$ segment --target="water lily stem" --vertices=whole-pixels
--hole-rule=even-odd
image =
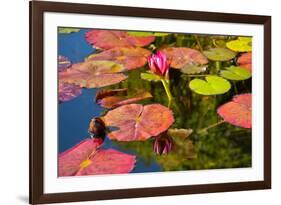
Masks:
[[[215,61],[215,63],[216,73],[220,71],[221,69],[221,62],[219,61]]]
[[[238,94],[238,90],[237,87],[236,82],[233,82],[233,85],[235,93]]]
[[[203,128],[198,131],[198,133],[206,132],[206,131],[219,125],[225,122],[224,120],[220,120],[222,121],[218,121],[218,122],[208,126],[208,127]]]
[[[172,106],[171,105],[171,103],[173,99],[173,97],[170,90],[169,81],[164,79],[162,80],[161,81],[165,90],[166,94],[168,98],[169,103],[168,101],[168,107]]]
[[[198,46],[200,51],[203,52],[203,49],[201,45],[199,37],[196,35],[194,35],[196,40],[196,42]]]

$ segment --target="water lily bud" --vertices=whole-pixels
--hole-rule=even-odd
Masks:
[[[166,55],[160,51],[157,51],[157,53],[152,55],[148,57],[148,63],[150,68],[152,72],[158,75],[167,76],[169,71],[169,64]]]
[[[104,140],[104,139],[106,135],[106,128],[105,124],[102,119],[97,117],[98,118],[93,118],[90,123],[89,125],[89,129],[88,130],[92,138],[100,138],[100,139]]]
[[[172,138],[167,135],[167,133],[163,133],[156,137],[155,138],[153,145],[153,149],[155,153],[160,155],[164,154],[168,154],[172,149],[173,145],[173,141]]]

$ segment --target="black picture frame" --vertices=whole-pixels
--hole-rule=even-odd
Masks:
[[[86,4],[30,1],[30,6],[30,204],[36,204],[98,200],[159,196],[204,193],[234,191],[261,189],[271,189],[271,16],[247,15],[191,11],[128,7],[96,5]],[[127,189],[118,190],[96,191],[45,194],[43,189],[44,185],[43,176],[43,115],[43,99],[44,95],[43,88],[44,73],[43,60],[43,16],[44,12],[74,13],[118,16],[160,18],[217,22],[256,24],[263,25],[264,29],[264,180],[247,182],[227,183],[192,185],[162,187]]]

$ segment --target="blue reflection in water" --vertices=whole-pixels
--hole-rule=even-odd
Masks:
[[[85,89],[85,87],[82,91],[82,95],[70,101],[59,104],[58,118],[59,122],[59,151],[60,153],[70,148],[85,139],[89,137],[88,130],[89,123],[92,118],[100,116],[104,109],[95,103],[94,104],[94,99],[97,89]],[[82,29],[78,32],[69,34],[59,34],[58,39],[58,54],[66,57],[70,59],[72,63],[76,63],[81,62],[90,54],[95,52],[94,48],[86,42],[84,37],[86,32],[89,31],[86,29]],[[138,156],[137,157],[137,162],[135,167],[132,172],[138,173],[143,172],[147,172],[160,171],[161,167],[154,161],[153,161],[148,165],[144,163],[144,159]],[[116,144],[112,143],[107,137],[104,143],[104,148],[113,148],[123,152],[137,155],[134,151],[121,148]]]

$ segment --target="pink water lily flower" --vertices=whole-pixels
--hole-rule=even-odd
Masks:
[[[148,57],[148,63],[150,68],[153,73],[164,76],[168,76],[169,66],[169,64],[166,55],[160,51],[157,51],[157,53],[152,55]]]

